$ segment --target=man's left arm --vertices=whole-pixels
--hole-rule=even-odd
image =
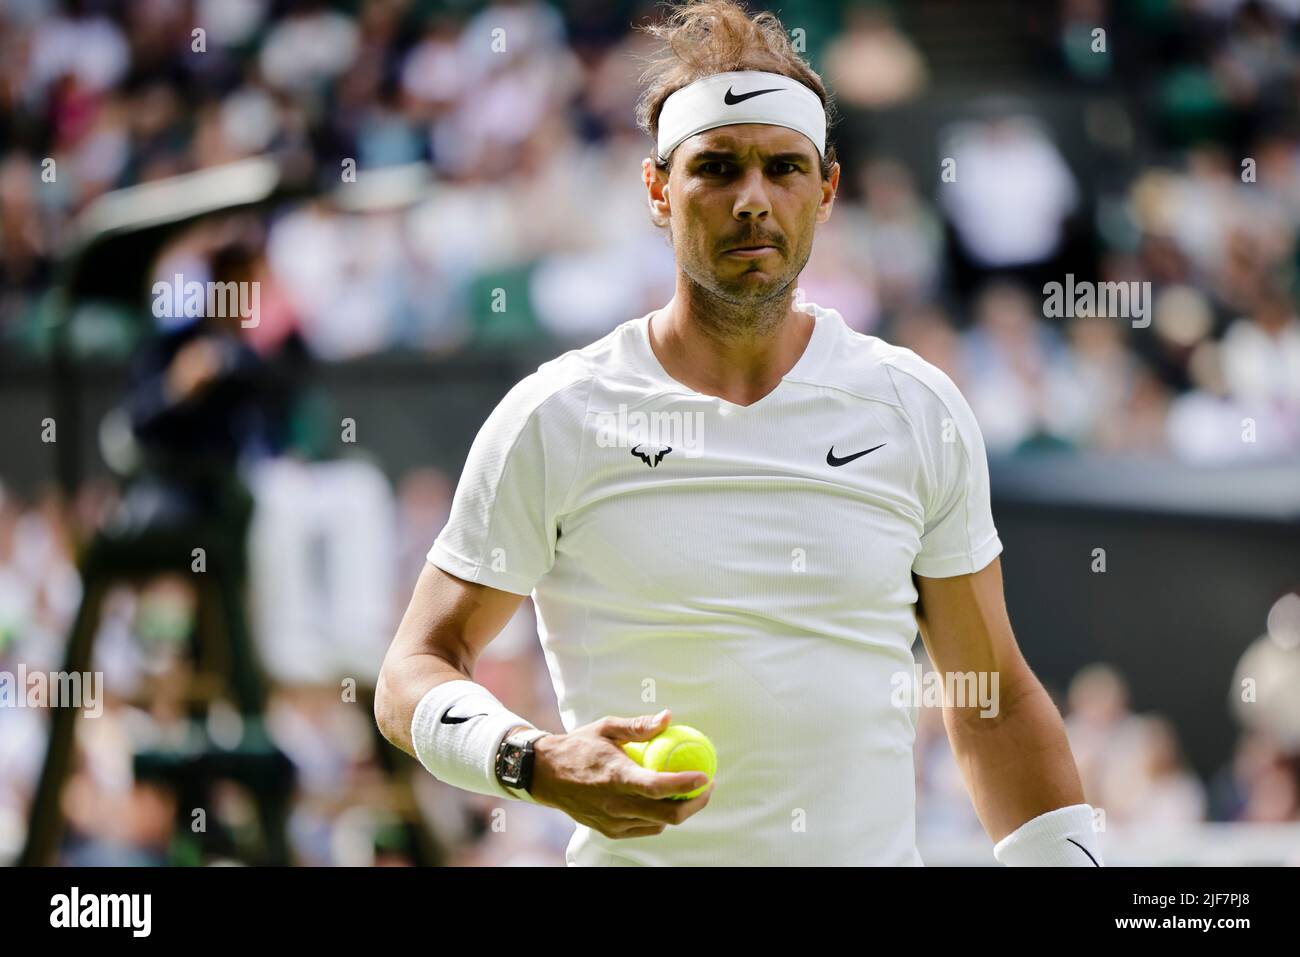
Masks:
[[[1102,862],[1092,821],[1059,712],[1022,656],[1011,627],[1005,605],[1000,560],[996,558],[978,572],[937,579],[916,575],[918,625],[933,665],[942,677],[973,672],[992,693],[991,707],[977,701],[945,702],[944,721],[950,743],[980,821],[995,844],[998,860],[1008,864],[1101,866]]]

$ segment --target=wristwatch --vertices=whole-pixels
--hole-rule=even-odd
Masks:
[[[503,739],[496,756],[496,775],[500,783],[508,788],[527,791],[531,788],[535,756],[534,744],[538,739],[551,733],[542,729],[531,728],[513,732]]]

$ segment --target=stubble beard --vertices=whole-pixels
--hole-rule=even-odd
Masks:
[[[709,264],[691,263],[681,269],[690,288],[691,300],[700,307],[690,317],[709,337],[724,341],[750,340],[767,337],[777,332],[786,317],[794,284],[808,258],[806,253],[797,267],[776,279],[758,286],[746,278],[747,272],[730,279],[719,279]]]

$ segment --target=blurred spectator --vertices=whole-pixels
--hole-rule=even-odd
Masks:
[[[1066,411],[1062,404],[1051,400],[1051,393],[1067,359],[1057,332],[1036,319],[1034,302],[1021,286],[997,281],[981,290],[974,305],[975,322],[964,343],[963,366],[967,373],[966,396],[979,421],[990,454],[1014,451],[1025,443],[1062,438],[1063,425],[1056,419]]]
[[[1137,720],[1135,740],[1109,756],[1101,778],[1100,799],[1093,803],[1107,814],[1107,825],[1128,829],[1141,829],[1145,835],[1188,827],[1205,820],[1207,805],[1204,789],[1197,777],[1183,765],[1172,726],[1164,718],[1144,717]]]
[[[1226,382],[1230,394],[1246,404],[1257,404],[1277,412],[1293,427],[1300,426],[1300,322],[1297,318],[1293,300],[1276,289],[1267,288],[1260,293],[1253,316],[1233,321],[1223,339],[1223,359]],[[1296,432],[1287,444],[1299,449],[1300,432]]]
[[[828,46],[825,53],[826,77],[839,102],[845,105],[872,109],[889,107],[912,99],[924,89],[928,78],[924,59],[913,43],[898,30],[885,7],[856,2],[847,9],[840,33]]]
[[[920,357],[936,366],[951,378],[964,393],[967,387],[967,373],[963,366],[962,341],[951,319],[942,309],[935,306],[920,306],[901,313],[896,320],[888,338],[894,343],[917,353]]]
[[[250,534],[250,613],[265,667],[278,682],[332,684],[345,677],[371,685],[396,625],[391,597],[394,590],[395,517],[391,490],[382,472],[371,462],[358,458],[335,461],[304,462],[288,456],[263,462],[250,476],[256,508]]]
[[[1086,800],[1096,806],[1104,806],[1106,769],[1119,756],[1135,753],[1139,747],[1140,721],[1129,711],[1128,690],[1122,677],[1109,665],[1097,664],[1082,669],[1073,679],[1068,690],[1068,709],[1065,722],[1072,752],[1082,780]]]
[[[910,305],[932,301],[937,294],[942,273],[943,228],[931,205],[917,193],[912,175],[902,163],[888,158],[864,163],[858,177],[865,204],[837,202],[830,221],[822,226],[813,249],[815,258],[823,246],[834,245],[833,251],[847,257],[850,273],[871,275],[874,294],[881,308],[891,313]],[[836,224],[840,236],[828,237],[826,227]],[[810,296],[815,301],[841,301]]]
[[[1074,176],[1049,136],[1027,117],[1008,115],[982,122],[966,123],[951,130],[942,148],[945,163],[952,159],[952,179],[939,182],[939,202],[950,218],[967,255],[980,267],[993,269],[1036,265],[1052,259],[1061,246],[1065,220],[1081,200]]]

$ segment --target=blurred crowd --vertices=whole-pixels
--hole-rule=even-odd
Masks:
[[[649,222],[638,170],[649,144],[632,119],[645,40],[627,27],[654,11],[652,3],[560,4],[521,0],[481,3],[162,0],[21,0],[0,11],[0,235],[3,252],[0,339],[9,349],[47,350],[49,290],[56,254],[72,237],[76,216],[108,190],[263,155],[317,185],[321,198],[281,206],[262,222],[254,277],[262,284],[262,322],[248,335],[266,350],[296,330],[317,358],[344,359],[390,349],[452,352],[475,340],[500,344],[536,335],[584,342],[667,301],[673,286],[672,249]],[[1084,102],[1082,148],[1065,150],[1058,130],[1037,120],[1032,99],[975,103],[962,121],[939,124],[924,163],[846,144],[840,198],[800,282],[810,300],[837,308],[852,326],[914,348],[949,372],[970,396],[993,453],[1061,446],[1212,461],[1275,457],[1300,451],[1300,332],[1295,281],[1300,200],[1296,3],[1228,0],[1132,5],[1066,0],[1036,13],[1034,88]],[[790,14],[847,115],[906,113],[938,82],[904,26],[925,14],[880,3],[815,3]],[[1067,271],[1083,281],[1150,283],[1149,327],[1116,315],[1044,318],[1044,282],[1064,282]],[[80,351],[127,355],[140,331],[139,316],[92,302],[76,304],[72,341]],[[362,191],[368,177],[416,164],[428,174],[413,191]],[[203,278],[204,263],[194,257],[159,261],[156,275]]]
[[[286,458],[251,476],[259,507],[251,531],[248,607],[258,655],[272,688],[265,720],[270,739],[293,763],[295,781],[287,827],[294,862],[324,865],[406,864],[416,860],[414,843],[402,825],[419,820],[448,863],[561,863],[571,824],[564,816],[524,804],[511,808],[511,826],[501,840],[482,840],[497,802],[444,786],[408,761],[409,785],[387,771],[368,698],[387,644],[405,607],[429,546],[445,520],[453,487],[447,477],[433,470],[411,471],[394,491],[376,468],[360,460],[313,464]],[[192,746],[194,710],[230,693],[228,673],[195,666],[193,651],[203,622],[195,588],[180,575],[160,575],[142,585],[116,584],[106,598],[95,635],[91,669],[102,675],[101,714],[78,719],[73,769],[60,798],[68,829],[60,860],[77,865],[152,864],[258,860],[266,845],[254,810],[265,795],[223,779],[204,807],[206,832],[201,846],[186,839],[193,811],[174,780],[144,773],[137,757],[154,752],[185,755]],[[0,671],[8,676],[58,671],[83,589],[73,552],[122,502],[111,482],[88,482],[67,511],[52,493],[31,505],[0,488]],[[0,706],[0,864],[14,861],[22,845],[51,726],[49,709],[12,705]],[[475,678],[543,727],[562,727],[528,603],[480,658]],[[232,749],[241,738],[240,716],[219,699],[201,723],[207,744]]]
[[[348,688],[369,688],[433,540],[445,521],[454,485],[435,469],[413,470],[392,490],[374,467],[357,461],[313,465],[289,458],[256,474],[249,603],[258,653],[272,681],[267,731],[296,768],[288,831],[295,860],[309,864],[410,864],[415,857],[404,823],[421,822],[449,862],[465,864],[561,864],[572,823],[551,809],[510,801],[506,828],[500,828],[496,800],[447,787],[418,769],[400,789],[385,769],[367,697]],[[200,857],[181,843],[189,817],[176,790],[132,771],[134,755],[184,737],[196,689],[222,676],[195,673],[188,649],[200,622],[194,590],[179,576],[161,576],[143,587],[117,586],[109,596],[96,636],[93,669],[104,674],[103,716],[78,721],[76,764],[61,801],[70,826],[63,860],[83,865],[256,859],[258,833],[253,811],[258,795],[224,782],[206,811],[223,857]],[[1233,759],[1206,781],[1185,762],[1173,724],[1160,715],[1133,713],[1123,677],[1104,663],[1082,669],[1059,701],[1089,802],[1106,812],[1106,829],[1176,837],[1201,822],[1300,823],[1300,716],[1293,692],[1300,675],[1300,599],[1290,596],[1270,615],[1269,630],[1243,657],[1239,671],[1271,682],[1256,702],[1235,708],[1240,731]],[[51,495],[30,506],[0,491],[0,672],[56,670],[62,666],[62,649],[82,592],[71,543],[101,524],[119,496],[111,484],[91,482],[65,516]],[[917,711],[918,839],[929,847],[983,835],[947,741],[940,708],[924,707]],[[480,658],[474,676],[511,709],[547,729],[563,728],[528,600]],[[20,849],[49,730],[46,710],[0,707],[0,862],[13,859]],[[220,705],[206,719],[206,736],[218,743],[231,737],[232,710]],[[1225,674],[1225,701],[1241,682]],[[358,541],[358,522],[371,530]]]
[[[1096,827],[1112,836],[1115,852],[1133,864],[1142,860],[1125,842],[1138,839],[1147,846],[1186,837],[1189,830],[1204,821],[1275,824],[1300,822],[1300,723],[1279,714],[1282,695],[1275,695],[1269,706],[1273,713],[1259,721],[1247,706],[1234,708],[1241,726],[1232,759],[1205,781],[1186,764],[1174,724],[1160,714],[1134,713],[1124,677],[1107,664],[1094,664],[1077,672],[1064,695],[1053,695],[1064,718],[1073,756],[1079,769],[1087,802],[1097,811]],[[924,845],[941,848],[946,842],[981,838],[983,832],[950,749],[939,708],[919,710],[916,758],[918,793],[918,840]],[[1253,653],[1271,648],[1269,665],[1293,681],[1298,671],[1293,645],[1282,651],[1283,634],[1300,636],[1291,623],[1286,632],[1261,637]],[[1184,843],[1183,860],[1194,861],[1191,843]]]
[[[261,284],[260,323],[238,334],[262,357],[299,342],[315,360],[347,360],[393,349],[448,354],[474,344],[542,340],[579,344],[666,302],[674,286],[673,251],[649,222],[638,168],[650,144],[633,122],[640,57],[650,52],[627,25],[654,12],[653,3],[245,0],[8,0],[0,13],[0,345],[15,357],[47,354],[51,280],[80,214],[107,191],[265,155],[319,191],[239,227],[245,273]],[[937,128],[929,163],[847,147],[839,201],[799,282],[807,299],[838,309],[853,328],[910,347],[951,374],[973,405],[992,455],[1061,447],[1219,462],[1300,454],[1300,328],[1296,276],[1300,219],[1300,3],[1195,0],[1173,5],[1067,0],[1045,6],[1031,83],[1062,96],[1097,99],[1084,112],[1085,157],[1035,114],[1033,99],[989,102]],[[423,820],[456,864],[562,863],[569,822],[550,810],[512,803],[506,831],[494,828],[493,802],[415,774],[408,795],[386,774],[365,695],[348,701],[345,683],[369,684],[448,507],[453,479],[430,469],[409,472],[395,488],[365,460],[323,461],[288,455],[263,459],[247,476],[258,508],[251,527],[250,621],[274,683],[267,727],[298,773],[289,822],[293,853],[304,864],[409,864],[414,852],[401,822]],[[183,861],[176,793],[132,773],[133,754],[183,733],[191,703],[187,643],[198,624],[196,597],[182,581],[166,578],[112,592],[96,640],[96,665],[107,681],[104,717],[79,723],[77,761],[61,802],[70,825],[65,860],[82,864]],[[1122,825],[1177,829],[1203,820],[1300,821],[1294,745],[1245,727],[1233,764],[1207,783],[1187,769],[1168,720],[1130,712],[1123,678],[1101,665],[1081,671],[1061,703],[1090,800]],[[66,510],[52,493],[28,502],[0,485],[0,670],[57,668],[82,589],[72,556],[121,502],[114,484],[89,481]],[[847,114],[904,116],[940,84],[900,5],[822,2],[788,15]],[[561,727],[528,603],[481,660],[475,678],[542,727]],[[44,748],[48,714],[0,707],[0,861],[18,853]],[[917,765],[921,838],[978,832],[935,709],[919,714]],[[1151,283],[1149,327],[1117,315],[1044,316],[1044,285],[1072,275],[1089,281]],[[74,303],[71,343],[82,356],[133,357],[142,337],[170,332],[118,304]],[[210,810],[234,861],[257,832],[252,796],[231,785]],[[211,278],[217,237],[172,243],[152,267],[157,277]],[[381,170],[423,170],[397,199],[348,200]],[[217,708],[208,720],[210,738],[229,738],[232,716]],[[494,290],[507,292],[506,312],[491,308]]]

